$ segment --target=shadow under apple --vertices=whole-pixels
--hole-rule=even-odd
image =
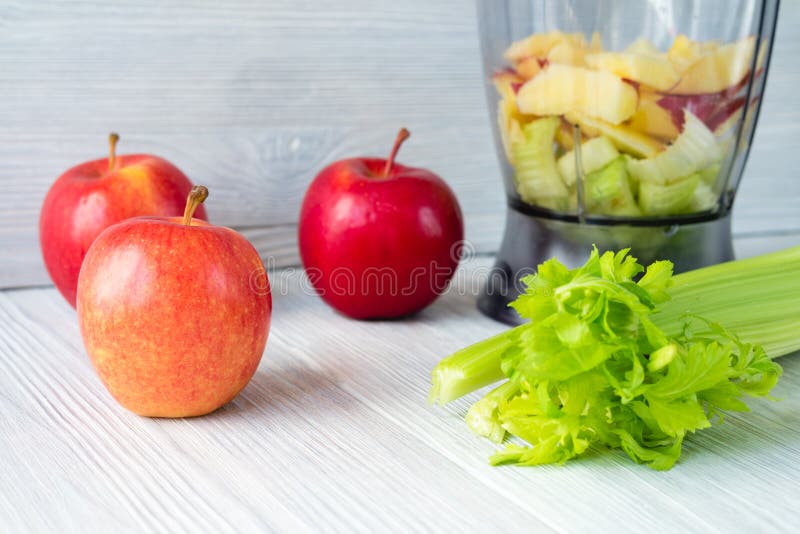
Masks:
[[[232,415],[257,414],[280,417],[287,416],[299,416],[310,411],[321,412],[347,410],[354,400],[339,384],[338,376],[345,375],[352,377],[352,370],[341,368],[346,362],[340,361],[334,370],[296,363],[274,365],[274,362],[263,362],[247,386],[237,397],[206,417],[227,417]]]

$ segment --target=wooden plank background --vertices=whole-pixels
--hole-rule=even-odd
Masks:
[[[403,150],[401,161],[435,170],[453,185],[465,212],[468,237],[482,253],[494,251],[501,235],[504,205],[484,97],[473,4],[467,0],[345,1],[245,0],[180,2],[176,0],[54,1],[25,2],[21,0],[0,5],[0,288],[49,283],[38,251],[38,212],[46,190],[59,174],[76,163],[105,155],[107,133],[112,130],[122,133],[121,152],[152,152],[173,161],[195,181],[210,186],[209,214],[214,222],[243,230],[273,266],[296,264],[295,224],[304,188],[323,165],[344,156],[386,154],[399,126],[409,126],[414,136]],[[800,2],[783,2],[774,57],[756,141],[737,203],[734,224],[737,235],[800,234],[800,185],[794,153],[800,146],[796,58],[800,55]]]

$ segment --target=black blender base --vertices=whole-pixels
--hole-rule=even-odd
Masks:
[[[656,226],[633,225],[583,224],[534,216],[509,209],[504,236],[495,264],[478,298],[477,306],[483,314],[510,325],[520,324],[522,320],[509,305],[524,289],[521,278],[534,272],[537,265],[555,256],[570,269],[584,264],[595,244],[600,251],[631,248],[631,253],[645,266],[655,260],[666,259],[673,261],[677,273],[734,259],[732,243],[730,215],[706,221]]]

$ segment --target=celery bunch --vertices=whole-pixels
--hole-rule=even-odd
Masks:
[[[467,424],[475,433],[501,443],[509,434],[514,437],[490,462],[526,465],[562,463],[597,445],[623,449],[633,460],[660,470],[671,468],[679,457],[684,437],[723,419],[721,411],[747,411],[743,396],[767,396],[782,372],[772,358],[800,349],[800,279],[797,275],[800,247],[773,254],[714,266],[672,277],[672,263],[658,260],[645,270],[626,250],[617,253],[593,251],[585,266],[570,270],[553,258],[539,266],[537,274],[524,279],[528,289],[511,305],[530,322],[466,348],[441,361],[432,374],[431,401],[444,404],[474,390],[506,379],[472,406],[467,415]]]

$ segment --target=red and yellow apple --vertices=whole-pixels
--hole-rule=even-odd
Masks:
[[[110,134],[110,157],[82,163],[68,170],[58,178],[47,193],[41,211],[39,226],[40,242],[45,265],[54,284],[71,305],[75,306],[77,280],[84,256],[95,238],[107,227],[128,218],[143,215],[178,216],[182,212],[186,197],[193,185],[177,167],[164,159],[152,155],[138,154],[116,156],[115,151],[118,135]],[[206,214],[201,205],[196,215],[205,220]]]
[[[158,417],[189,417],[209,413],[233,399],[247,384],[259,364],[267,339],[271,313],[271,299],[269,283],[260,256],[245,238],[231,229],[214,226],[191,216],[208,193],[203,186],[192,188],[183,217],[137,217],[113,225],[100,234],[88,250],[81,269],[77,289],[77,310],[82,337],[93,366],[111,395],[124,407],[140,415]]]

